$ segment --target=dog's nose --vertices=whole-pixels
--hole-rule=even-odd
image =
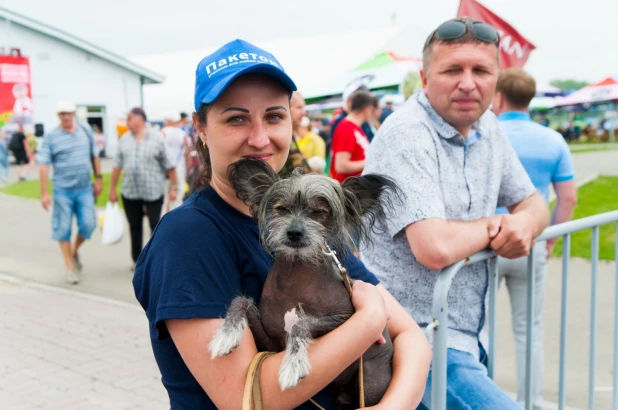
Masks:
[[[296,242],[300,240],[303,236],[303,232],[300,228],[294,227],[287,229],[287,236],[290,241]]]

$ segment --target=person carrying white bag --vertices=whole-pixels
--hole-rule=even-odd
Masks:
[[[112,245],[121,241],[124,233],[124,229],[123,216],[118,204],[118,203],[107,202],[102,225],[102,238],[101,240],[103,245]]]

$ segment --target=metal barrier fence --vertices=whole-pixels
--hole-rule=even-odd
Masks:
[[[489,335],[488,358],[488,374],[493,380],[495,359],[496,301],[499,280],[496,268],[496,253],[486,250],[475,254],[442,270],[438,277],[433,296],[433,323],[428,326],[433,329],[433,348],[431,406],[431,410],[446,410],[448,299],[448,295],[451,284],[458,271],[465,265],[489,259]],[[594,409],[595,354],[597,325],[596,321],[597,309],[597,274],[599,255],[599,226],[618,221],[618,210],[548,227],[537,239],[538,242],[563,236],[561,318],[558,408],[565,409],[565,367],[567,343],[568,293],[570,258],[570,237],[572,233],[592,228],[591,316],[589,370],[589,378],[588,409]],[[532,380],[533,376],[531,368],[534,301],[534,252],[528,258],[527,307],[526,388],[526,409],[532,409]],[[618,261],[616,267],[616,298],[614,320],[613,399],[612,409],[618,410]],[[618,260],[618,236],[616,242],[616,256]]]

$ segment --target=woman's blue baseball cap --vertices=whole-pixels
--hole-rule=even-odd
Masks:
[[[297,90],[296,85],[283,69],[281,65],[272,54],[244,40],[236,39],[226,44],[213,53],[205,57],[198,65],[196,72],[196,77],[194,101],[196,112],[202,104],[209,104],[215,101],[237,77],[250,73],[259,73],[271,76],[277,80],[287,89],[292,92]]]

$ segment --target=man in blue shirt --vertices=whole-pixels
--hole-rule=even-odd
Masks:
[[[527,108],[536,91],[535,80],[523,70],[514,68],[502,71],[499,76],[493,103],[493,110],[497,115],[502,127],[535,187],[545,200],[549,203],[549,185],[553,185],[557,197],[550,224],[558,224],[570,220],[577,200],[573,165],[570,151],[563,137],[557,132],[532,121]],[[498,267],[500,276],[505,279],[511,300],[513,329],[517,348],[517,369],[518,401],[523,404],[525,389],[526,313],[527,299],[527,257],[511,260],[499,258]],[[533,409],[540,409],[542,404],[543,362],[543,307],[547,266],[547,258],[551,255],[556,239],[537,243],[534,248],[535,256],[535,287],[532,373],[533,377]],[[509,213],[505,208],[499,208],[497,213]]]
[[[49,167],[53,167],[53,201],[52,224],[52,239],[58,241],[62,252],[66,268],[66,279],[69,284],[79,283],[79,273],[82,267],[78,254],[79,247],[90,237],[96,226],[94,197],[99,195],[102,189],[102,178],[98,154],[95,148],[92,130],[88,124],[79,124],[75,119],[76,104],[69,102],[59,102],[57,112],[61,125],[45,135],[37,160],[40,165],[41,201],[44,209],[48,211],[52,203],[48,190]],[[73,216],[77,218],[78,233],[75,242],[71,245],[71,232]],[[93,188],[90,170],[92,164],[95,169],[96,181]]]

